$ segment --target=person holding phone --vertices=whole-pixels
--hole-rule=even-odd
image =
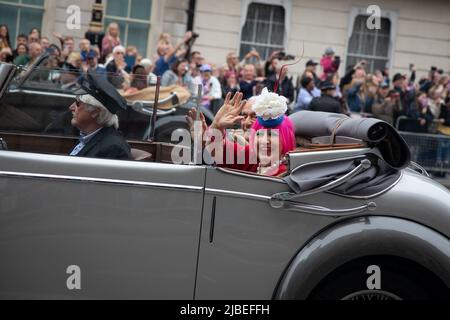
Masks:
[[[170,37],[167,37],[165,34],[161,35],[160,40],[158,44],[157,52],[158,56],[155,63],[155,67],[154,72],[157,76],[161,76],[176,62],[178,58],[184,57],[186,53],[186,49],[182,50],[182,46],[186,44],[192,37],[193,33],[191,31],[187,31],[181,42],[180,42],[175,46],[172,45]]]
[[[108,74],[108,80],[118,89],[124,89],[129,86],[130,80],[129,74],[125,71],[126,65],[125,58],[125,48],[122,46],[118,46],[113,49],[113,58],[106,66],[106,70]]]
[[[96,50],[90,49],[87,53],[84,60],[83,61],[82,65],[82,69],[86,75],[87,72],[93,72],[98,74],[102,77],[106,79],[107,77],[106,68],[102,67],[98,65],[98,54]]]
[[[389,90],[390,86],[387,82],[382,82],[378,88],[374,103],[372,107],[372,111],[373,115],[377,118],[385,121],[393,125],[394,115],[398,113],[401,109],[400,102],[400,96],[397,92],[393,90]]]

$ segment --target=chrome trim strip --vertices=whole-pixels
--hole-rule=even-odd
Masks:
[[[291,169],[291,174],[296,172],[304,167],[317,164],[321,164],[333,162],[348,160],[355,160],[359,158],[363,158],[366,159],[366,154],[358,154],[358,155],[341,158],[328,159],[328,160],[313,161],[302,164],[296,167],[292,170]]]
[[[279,208],[290,211],[295,211],[310,214],[337,218],[338,217],[345,217],[355,215],[367,211],[371,212],[375,211],[377,206],[376,203],[372,202],[356,207],[343,209],[333,209],[325,207],[321,207],[310,205],[300,203],[286,202],[283,208]]]
[[[132,186],[149,187],[160,188],[171,190],[179,190],[197,192],[202,192],[204,187],[183,185],[161,183],[157,183],[140,181],[125,180],[115,179],[109,179],[88,177],[72,176],[61,175],[43,174],[34,173],[16,172],[0,171],[0,176],[9,177],[15,178],[20,177],[31,179],[41,179],[62,181],[79,182],[95,183],[106,184],[123,185]]]
[[[367,150],[369,151],[374,148],[371,148],[366,146],[364,147],[349,149],[337,149],[325,150],[321,150],[307,151],[306,153],[303,151],[297,149],[292,151],[291,151],[287,154],[288,156],[292,154],[294,155],[299,154],[312,155],[328,153],[336,153],[336,154],[345,152],[351,150],[358,151]]]
[[[222,195],[241,198],[258,200],[261,201],[268,201],[270,200],[270,196],[261,195],[257,194],[245,193],[237,191],[225,190],[207,188],[205,189],[206,193],[216,195]]]
[[[258,179],[268,181],[277,182],[282,184],[286,184],[286,182],[280,178],[265,176],[258,175],[254,173],[237,172],[231,169],[224,168],[218,167],[214,168],[221,172],[238,176],[248,178]]]
[[[38,91],[23,89],[13,89],[8,92],[10,93],[22,93],[39,95],[43,96],[58,97],[62,97],[71,98],[75,99],[76,96],[74,94],[62,93],[48,92],[42,91]]]
[[[333,217],[335,218],[349,216],[358,214],[365,211],[372,211],[376,209],[376,204],[372,202],[356,207],[345,209],[332,209],[325,207],[298,202],[286,201],[285,206],[278,208],[287,211],[301,212],[302,213],[322,216]],[[205,192],[212,195],[218,195],[235,197],[247,199],[251,199],[261,201],[268,201],[270,205],[271,197],[262,195],[245,193],[236,191],[214,189],[206,188]]]
[[[427,177],[430,177],[430,175],[424,167],[415,162],[411,161],[410,162],[409,168],[410,166],[411,168],[411,166],[420,170],[421,170],[421,174]],[[413,170],[415,171],[414,168]]]

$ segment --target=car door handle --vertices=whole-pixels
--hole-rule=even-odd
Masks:
[[[285,201],[282,207],[284,209],[310,214],[326,216],[335,217],[342,217],[349,216],[361,213],[365,211],[374,211],[377,206],[375,202],[370,202],[366,204],[356,207],[352,208],[338,209],[333,209],[325,207],[306,204],[295,202]]]

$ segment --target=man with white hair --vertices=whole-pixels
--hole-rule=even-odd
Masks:
[[[116,46],[113,50],[113,58],[106,65],[106,70],[108,74],[108,80],[112,83],[115,88],[120,89],[124,89],[124,83],[126,88],[130,82],[130,78],[129,74],[125,70],[127,65],[125,61],[125,51],[126,51],[124,47],[120,45],[121,46]]]
[[[130,160],[131,156],[130,147],[122,135],[117,131],[119,124],[117,112],[122,109],[126,109],[126,101],[108,81],[95,73],[89,72],[80,84],[81,88],[74,93],[77,95],[76,101],[69,108],[73,116],[71,124],[80,130],[80,140],[70,153],[71,156],[76,156],[111,159]]]

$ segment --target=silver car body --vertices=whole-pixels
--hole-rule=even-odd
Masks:
[[[269,203],[271,195],[288,190],[288,186],[278,179],[255,176],[212,167],[91,159],[78,159],[62,156],[0,151],[0,188],[1,193],[0,228],[0,298],[88,298],[255,299],[285,298],[306,297],[319,281],[340,265],[353,259],[368,255],[387,254],[407,258],[429,268],[449,287],[450,253],[449,238],[450,214],[449,192],[444,187],[410,170],[405,170],[400,180],[389,190],[371,199],[345,197],[329,193],[319,193],[302,199],[302,203],[335,210],[361,206],[370,201],[376,202],[377,208],[341,218],[287,209],[272,208]],[[82,290],[68,291],[66,268],[76,264],[82,271]]]
[[[307,298],[322,280],[340,266],[362,257],[373,256],[401,257],[423,267],[436,276],[443,285],[450,287],[450,192],[439,184],[411,169],[404,169],[395,183],[371,197],[344,196],[333,193],[330,188],[321,189],[280,204],[272,196],[291,190],[283,180],[208,166],[136,161],[122,161],[80,158],[49,154],[0,150],[0,298],[129,299],[278,299]],[[351,149],[290,154],[290,170],[305,164],[363,155],[368,149]],[[81,272],[81,288],[73,290],[67,286],[72,266],[77,266]],[[2,80],[11,81],[11,76],[8,70]],[[19,136],[14,139],[32,139],[33,135]]]

